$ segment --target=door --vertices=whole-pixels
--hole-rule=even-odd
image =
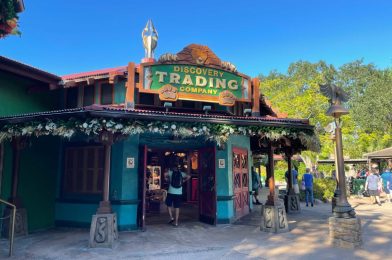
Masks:
[[[140,147],[139,152],[139,166],[138,171],[139,179],[138,177],[139,196],[138,213],[138,217],[137,221],[139,229],[145,230],[146,200],[146,182],[147,160],[147,147],[148,146],[144,145]]]
[[[216,223],[216,194],[215,171],[215,147],[207,147],[199,150],[199,221],[213,225],[217,224]]]
[[[234,202],[235,218],[237,219],[249,213],[249,201],[250,197],[249,190],[249,177],[248,162],[248,158],[247,149],[233,148],[233,180],[234,198]]]

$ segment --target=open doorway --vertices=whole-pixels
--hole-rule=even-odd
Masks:
[[[161,224],[168,223],[169,217],[165,200],[170,183],[167,173],[173,160],[179,163],[180,170],[190,176],[189,180],[183,183],[182,190],[182,203],[180,210],[179,222],[182,223],[200,221],[215,225],[216,207],[215,174],[215,152],[213,148],[188,149],[158,148],[143,146],[141,150],[142,157],[140,161],[139,178],[139,185],[140,189],[139,194],[142,203],[139,207],[139,226],[143,228],[147,225]]]

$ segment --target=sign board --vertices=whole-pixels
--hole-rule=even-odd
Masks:
[[[126,161],[126,168],[135,168],[135,158],[133,157],[128,157]]]
[[[249,78],[241,74],[227,71],[210,67],[181,64],[143,64],[141,71],[141,84],[139,91],[147,93],[158,93],[161,100],[168,101],[175,101],[179,99],[185,100],[206,101],[217,103],[226,106],[233,106],[236,101],[251,101],[251,83]]]
[[[219,159],[218,162],[218,167],[221,168],[225,168],[225,159]]]

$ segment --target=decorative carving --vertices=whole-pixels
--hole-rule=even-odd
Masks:
[[[97,243],[104,243],[107,239],[107,233],[108,233],[107,229],[108,227],[107,222],[107,218],[105,217],[99,217],[97,220],[97,224],[96,231],[94,239]]]
[[[118,239],[117,218],[116,213],[111,213],[109,214],[99,214],[93,215],[90,230],[90,238],[89,243],[90,247],[108,247],[113,248],[114,242]]]
[[[324,85],[320,84],[320,92],[325,96],[329,98],[329,102],[332,104],[340,104],[343,102],[347,102],[349,98],[349,96],[342,88],[337,86],[333,84],[326,84]]]
[[[160,63],[169,63],[176,62],[178,58],[177,59],[177,54],[168,53],[164,53],[166,54],[161,55],[158,61]]]
[[[226,91],[221,92],[219,95],[219,103],[220,105],[229,106],[233,106],[235,104],[236,98],[232,92],[226,90]]]
[[[263,208],[263,219],[262,223],[261,230],[268,232],[280,233],[289,231],[288,220],[287,222],[286,212],[284,206],[280,205],[276,206],[266,205]]]
[[[221,60],[208,48],[210,47],[195,44],[191,44],[191,45],[186,46],[183,50],[178,53],[177,54],[177,61],[184,63],[192,64],[197,65],[210,65],[218,67],[221,67]]]
[[[298,208],[298,203],[296,197],[294,196],[290,196],[291,206],[292,207],[290,207],[292,211],[297,211],[299,207]]]
[[[222,61],[221,63],[221,67],[226,70],[228,70],[232,72],[237,72],[237,69],[235,65],[230,62]]]
[[[266,228],[272,228],[272,218],[273,220],[272,212],[272,208],[266,208],[265,215],[265,224]]]
[[[145,58],[153,58],[154,56],[154,51],[157,46],[158,38],[158,33],[155,28],[151,20],[148,20],[148,21],[145,28],[143,29],[142,33],[143,45],[145,49]]]
[[[178,92],[177,88],[169,84],[167,84],[165,85],[159,89],[159,96],[160,100],[167,101],[176,101],[178,98]]]
[[[282,208],[278,209],[278,213],[279,227],[280,228],[282,229],[285,228],[285,217],[284,210],[285,209]]]

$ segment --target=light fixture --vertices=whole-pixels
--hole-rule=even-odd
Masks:
[[[205,114],[208,114],[208,111],[211,111],[211,106],[203,106],[203,112],[204,110]]]
[[[251,116],[252,112],[252,110],[248,108],[246,109],[244,109],[243,113],[247,116],[245,117]]]
[[[166,112],[167,112],[170,110],[168,109],[172,107],[172,103],[170,102],[164,102],[164,107],[166,108]]]

